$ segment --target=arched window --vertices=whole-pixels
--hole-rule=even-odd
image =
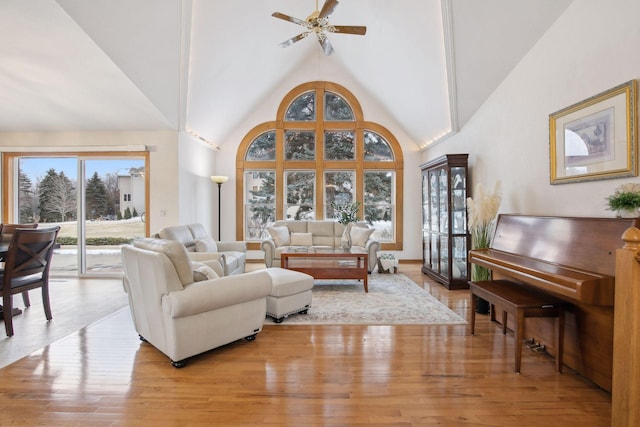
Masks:
[[[275,120],[256,126],[245,136],[238,149],[236,162],[237,192],[237,238],[248,241],[251,249],[259,249],[258,243],[268,236],[267,228],[279,219],[330,219],[334,217],[333,206],[360,201],[359,217],[375,228],[374,236],[382,243],[382,249],[402,249],[402,207],[403,159],[400,147],[394,136],[381,125],[365,121],[358,101],[346,88],[331,82],[309,82],[296,87],[285,96],[278,109]]]

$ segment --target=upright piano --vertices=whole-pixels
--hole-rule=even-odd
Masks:
[[[623,244],[621,237],[624,231],[632,225],[633,219],[534,216],[507,214],[500,214],[497,219],[494,237],[490,248],[470,250],[470,262],[491,269],[493,279],[506,279],[518,286],[533,288],[564,300],[566,304],[564,359],[565,364],[606,390],[611,391],[613,350],[613,320],[615,281],[615,253]],[[548,351],[554,355],[554,319],[532,318],[527,320],[527,336],[545,344]]]

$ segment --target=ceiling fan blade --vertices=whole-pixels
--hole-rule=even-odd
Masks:
[[[327,37],[318,37],[318,40],[326,56],[328,56],[334,53],[334,50]]]
[[[326,0],[318,16],[318,19],[324,18],[330,16],[333,12],[338,4],[339,4],[337,0]]]
[[[287,21],[300,25],[305,25],[306,23],[307,22],[300,19],[278,12],[275,12],[271,15],[274,17]]]
[[[361,35],[365,35],[367,30],[366,26],[344,26],[336,25],[335,27],[334,25],[335,31],[333,32],[337,33],[350,34]]]
[[[290,46],[306,37],[309,33],[310,32],[304,32],[285,41],[279,44],[279,46],[284,48]]]

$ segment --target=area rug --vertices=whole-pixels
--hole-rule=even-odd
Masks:
[[[362,282],[351,280],[317,280],[312,291],[312,305],[307,315],[297,314],[288,317],[279,325],[312,325],[316,324],[337,325],[351,324],[382,325],[416,324],[425,325],[441,325],[466,324],[467,322],[403,274],[371,274],[368,280],[369,293],[365,293]],[[265,325],[275,324],[269,316],[265,321]]]

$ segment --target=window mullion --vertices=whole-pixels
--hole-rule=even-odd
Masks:
[[[324,138],[324,103],[324,89],[319,87],[316,91],[316,122],[315,126],[316,132],[316,165],[315,169],[316,175],[316,219],[324,219],[324,181],[323,162],[325,157],[324,154],[324,147],[325,143]]]

